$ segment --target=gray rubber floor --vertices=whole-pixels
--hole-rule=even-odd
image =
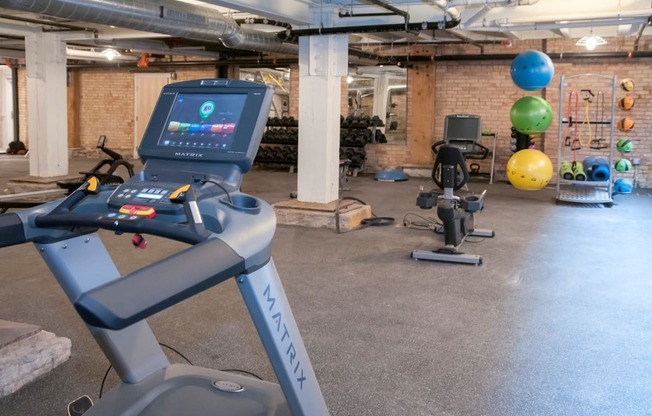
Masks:
[[[274,242],[273,255],[332,415],[652,415],[652,275],[649,262],[652,224],[652,198],[650,190],[616,197],[613,208],[555,204],[553,188],[535,192],[516,191],[507,184],[471,183],[471,191],[487,190],[485,210],[477,216],[477,226],[495,230],[496,238],[466,242],[464,251],[484,256],[482,267],[410,260],[411,249],[435,249],[443,238],[431,232],[404,228],[402,219],[409,211],[434,217],[435,211],[418,210],[414,201],[420,186],[433,187],[427,180],[414,179],[401,183],[380,183],[367,176],[351,178],[352,191],[341,193],[368,201],[377,215],[396,217],[396,225],[368,228],[339,235],[331,230],[279,225]],[[73,357],[54,371],[0,402],[0,415],[63,415],[66,403],[84,393],[96,398],[107,363],[32,245],[0,249],[0,318],[35,324],[72,340]],[[249,370],[266,379],[275,379],[234,283],[229,281],[167,310],[149,320],[161,342],[175,347],[199,366]],[[148,250],[134,250],[128,238],[101,232],[121,271],[126,272],[177,250],[181,245],[150,237]],[[246,177],[242,189],[272,202],[283,201],[296,185],[296,175],[281,171],[254,171]],[[0,162],[3,180],[24,167],[24,162]],[[110,388],[117,380],[112,373],[107,382]],[[183,361],[172,353],[171,361]]]

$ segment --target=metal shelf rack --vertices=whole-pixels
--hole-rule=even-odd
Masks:
[[[582,204],[604,204],[609,207],[613,204],[612,191],[612,173],[607,181],[589,181],[565,180],[559,174],[559,167],[564,157],[569,155],[570,147],[566,146],[566,139],[563,133],[565,125],[577,126],[587,122],[594,125],[605,125],[608,129],[608,146],[601,152],[595,149],[580,149],[583,156],[601,156],[608,160],[610,170],[613,165],[613,147],[615,123],[616,101],[616,76],[612,76],[593,74],[579,74],[581,75],[560,76],[559,101],[559,115],[557,173],[556,200],[561,201]],[[604,103],[611,102],[611,110],[609,114],[603,114],[604,118],[600,120],[585,120],[586,114],[580,115],[578,121],[563,117],[567,108],[565,104],[572,87],[581,89],[591,82],[596,83],[601,87],[609,87],[611,92],[610,100],[603,96]],[[566,89],[569,93],[565,94]]]

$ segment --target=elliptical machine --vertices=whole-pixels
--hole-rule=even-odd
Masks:
[[[87,171],[78,172],[84,176],[77,179],[57,182],[58,187],[65,189],[70,193],[87,181],[91,177],[95,177],[99,180],[100,184],[119,184],[125,182],[122,176],[116,175],[116,171],[121,167],[125,170],[128,177],[134,176],[134,165],[128,161],[120,154],[106,146],[107,139],[106,135],[100,135],[96,147],[109,157],[99,161],[94,167]]]
[[[88,171],[78,172],[84,176],[78,178],[59,181],[57,183],[58,189],[53,189],[13,194],[0,195],[0,214],[5,213],[8,209],[25,208],[36,206],[46,202],[40,198],[47,198],[47,201],[60,198],[69,194],[83,184],[92,177],[96,177],[101,184],[119,184],[124,182],[124,178],[115,172],[122,167],[121,172],[129,178],[134,175],[134,165],[125,159],[118,153],[113,150],[106,147],[106,136],[101,134],[96,147],[109,157],[101,160],[92,168]]]
[[[122,381],[83,414],[90,416],[153,415],[282,415],[321,416],[329,414],[271,256],[271,243],[275,230],[275,215],[270,205],[260,199],[240,192],[242,177],[251,167],[263,133],[274,91],[262,84],[235,80],[213,79],[169,84],[163,88],[139,149],[144,169],[123,184],[103,185],[100,179],[93,177],[63,200],[0,216],[0,247],[33,242]],[[278,384],[209,369],[169,363],[145,319],[160,311],[233,277],[236,281],[278,379]],[[134,244],[142,245],[142,234],[151,234],[191,244],[189,248],[121,277],[97,233],[98,228],[118,233],[135,233]]]
[[[468,236],[487,237],[494,237],[493,230],[476,229],[474,223],[474,213],[482,210],[484,203],[484,196],[486,191],[479,195],[456,196],[453,192],[462,188],[469,181],[469,174],[466,166],[466,162],[459,148],[451,145],[441,145],[438,150],[432,172],[432,178],[439,188],[443,190],[443,194],[438,196],[432,191],[420,191],[416,204],[423,209],[429,209],[437,205],[437,214],[443,225],[436,228],[435,232],[444,233],[445,245],[438,249],[430,251],[418,250],[412,251],[411,258],[418,260],[425,260],[472,264],[477,265],[482,264],[482,256],[460,252],[459,248]]]

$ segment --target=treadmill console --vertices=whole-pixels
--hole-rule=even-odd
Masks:
[[[206,163],[232,164],[238,167],[242,173],[248,171],[251,167],[264,131],[273,94],[272,90],[264,84],[236,80],[214,79],[181,82],[167,85],[163,88],[141,142],[138,152],[144,162],[152,159]]]
[[[157,214],[185,216],[183,201],[186,193],[192,185],[194,197],[213,196],[218,193],[239,191],[242,174],[250,170],[261,140],[267,120],[273,94],[272,90],[264,84],[236,80],[212,79],[181,82],[167,85],[162,90],[138,150],[141,159],[145,164],[143,171],[118,187],[108,199],[108,206],[122,215],[153,217]],[[183,217],[175,217],[174,221],[181,221]]]

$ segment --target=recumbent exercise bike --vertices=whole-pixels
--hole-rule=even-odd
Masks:
[[[445,245],[438,249],[429,251],[421,250],[413,250],[411,254],[412,259],[461,263],[478,265],[482,264],[482,257],[478,255],[462,253],[459,249],[466,238],[470,236],[491,238],[495,235],[492,230],[480,229],[475,228],[474,213],[482,210],[484,205],[484,196],[486,191],[479,195],[456,196],[454,192],[465,186],[470,178],[464,154],[469,153],[477,154],[480,147],[480,154],[487,155],[488,149],[478,143],[481,132],[481,120],[478,116],[456,115],[448,115],[445,121],[444,133],[445,139],[433,144],[432,149],[436,156],[432,171],[432,179],[439,188],[443,190],[443,195],[437,195],[432,191],[420,191],[417,200],[417,205],[423,209],[437,208],[437,215],[443,225],[435,227],[435,232],[444,234]]]

